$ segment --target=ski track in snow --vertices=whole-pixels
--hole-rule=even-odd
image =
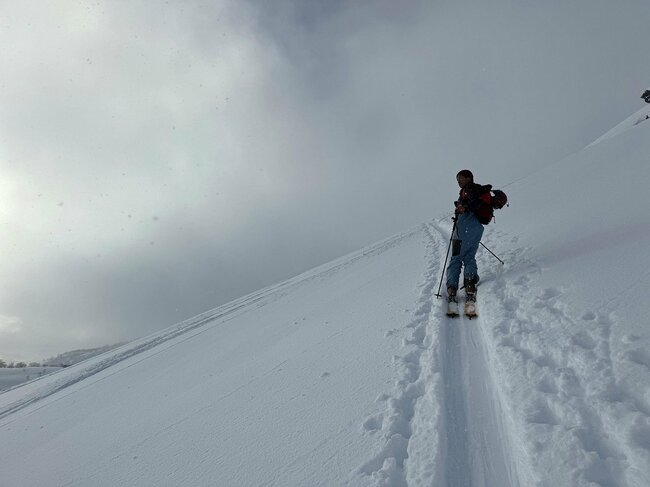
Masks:
[[[442,386],[439,373],[434,374],[432,367],[427,367],[435,358],[432,344],[436,341],[429,331],[429,318],[432,311],[435,275],[439,267],[437,260],[437,245],[426,226],[422,228],[427,238],[428,266],[423,277],[418,305],[412,320],[406,327],[410,332],[410,337],[404,339],[403,345],[408,350],[404,355],[392,357],[394,362],[401,372],[401,379],[395,384],[396,390],[391,394],[381,394],[376,401],[386,403],[386,409],[384,413],[367,418],[362,425],[365,431],[382,434],[382,445],[379,452],[370,460],[357,469],[348,483],[349,486],[368,485],[401,487],[408,485],[405,474],[405,462],[409,456],[409,447],[413,442],[414,417],[417,409],[425,408],[428,419],[423,426],[429,434],[426,441],[430,438],[436,438],[435,432],[438,426],[437,419],[439,415],[437,398]],[[431,452],[437,451],[437,444],[428,445]]]
[[[482,304],[482,333],[494,359],[493,367],[501,397],[507,398],[510,429],[516,436],[514,443],[521,446],[516,459],[523,485],[554,486],[558,485],[615,487],[648,485],[650,458],[650,404],[630,387],[619,382],[615,373],[610,340],[612,327],[616,326],[615,314],[597,310],[587,310],[578,318],[571,316],[571,308],[563,298],[564,291],[559,288],[540,288],[535,286],[535,278],[542,273],[542,268],[526,260],[526,249],[517,249],[505,254],[508,268],[482,291],[490,296],[490,301]],[[648,367],[646,354],[633,346],[635,337],[627,337],[629,345],[623,359]],[[498,239],[508,238],[496,232],[488,243],[495,246]],[[557,465],[557,470],[548,472],[547,465]],[[483,255],[482,267],[488,266]]]
[[[401,376],[392,392],[383,394],[376,400],[387,404],[384,413],[368,417],[361,426],[367,433],[381,435],[380,447],[373,457],[354,471],[347,485],[394,487],[417,486],[478,487],[540,486],[629,487],[647,486],[650,472],[650,401],[632,385],[617,380],[610,340],[616,320],[609,301],[599,309],[583,311],[578,318],[572,316],[562,289],[536,287],[535,282],[543,269],[529,258],[529,249],[516,247],[517,239],[491,230],[484,243],[499,251],[499,242],[507,242],[513,249],[499,252],[508,264],[498,268],[486,253],[479,254],[479,267],[485,271],[479,294],[479,319],[447,318],[443,312],[444,302],[435,298],[451,229],[436,222],[422,226],[428,257],[415,313],[406,328],[409,332],[403,343],[405,354],[393,358]],[[639,338],[628,334],[617,362],[650,371],[650,352],[634,345]]]
[[[420,295],[413,319],[407,326],[411,336],[404,339],[406,354],[394,357],[395,364],[402,369],[402,378],[397,382],[393,394],[384,394],[377,399],[387,403],[384,414],[367,418],[363,425],[365,430],[382,435],[383,442],[379,452],[355,472],[347,485],[372,485],[390,487],[419,486],[480,487],[493,485],[503,487],[519,485],[512,461],[507,457],[508,445],[500,403],[497,398],[487,364],[487,350],[477,329],[481,320],[448,319],[443,311],[444,301],[435,298],[446,251],[449,229],[430,224],[423,227],[428,262],[420,287]]]

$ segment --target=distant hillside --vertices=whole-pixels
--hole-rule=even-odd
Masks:
[[[64,353],[54,357],[44,360],[42,366],[36,367],[22,367],[0,368],[0,391],[6,390],[28,381],[51,373],[61,369],[63,367],[68,367],[114,349],[124,344],[118,343],[97,348],[76,350]]]
[[[50,366],[52,367],[32,367],[10,368],[0,368],[0,392],[11,388],[23,383],[49,374],[62,369],[59,367]]]
[[[50,358],[43,361],[43,364],[55,366],[63,366],[65,367],[73,365],[121,346],[124,343],[117,343],[119,344],[107,345],[102,347],[90,349],[83,349],[71,351]]]

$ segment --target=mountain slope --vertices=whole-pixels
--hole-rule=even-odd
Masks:
[[[650,120],[650,105],[646,105],[641,109],[613,128],[591,143],[588,147],[590,147],[610,138],[615,137],[626,132],[635,127],[649,120]]]
[[[509,262],[493,286],[494,304],[483,309],[484,334],[495,363],[494,369],[502,396],[509,398],[513,430],[527,453],[529,466],[541,485],[645,485],[650,475],[650,360],[647,327],[650,307],[645,297],[650,287],[650,219],[644,197],[649,183],[650,123],[642,123],[622,131],[510,187],[512,217],[502,217],[498,232],[492,232],[485,243],[496,245],[505,239],[511,247]]]
[[[650,304],[644,298],[650,288],[650,228],[644,193],[649,182],[650,124],[640,123],[524,179],[504,186],[512,203],[487,228],[483,242],[506,262],[502,266],[487,251],[480,250],[479,320],[447,320],[435,298],[452,224],[446,216],[275,286],[259,291],[171,328],[0,395],[0,485],[209,485],[558,486],[642,486],[650,476],[650,360],[647,328]],[[450,179],[450,200],[454,197],[453,174]]]
[[[392,351],[399,346],[399,335],[391,336],[390,331],[403,326],[424,263],[419,231],[395,238],[225,307],[169,332],[126,347],[1,395],[2,407],[14,410],[0,420],[3,479],[8,485],[161,485],[258,485],[274,480],[285,485],[304,485],[314,478],[327,485],[357,466],[357,452],[371,450],[372,438],[359,433],[368,413],[380,408],[373,401],[395,374],[392,363]],[[34,396],[40,390],[40,400],[21,404],[23,388]],[[27,469],[31,457],[46,459]]]

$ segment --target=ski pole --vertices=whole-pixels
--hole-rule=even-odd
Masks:
[[[486,246],[481,242],[479,243],[502,264],[504,264],[504,262],[497,256]]]
[[[504,264],[504,262],[497,256],[486,246],[481,242],[479,243],[498,260],[502,263],[500,264]],[[465,288],[464,284],[460,289],[462,289],[461,290]]]
[[[455,231],[456,225],[456,217],[452,218],[452,219],[454,223],[452,228],[451,235],[444,264],[442,269],[442,273],[439,286],[438,291],[435,295],[439,298],[441,297],[440,292],[442,284],[442,280],[443,280],[447,262],[452,243],[453,237]]]

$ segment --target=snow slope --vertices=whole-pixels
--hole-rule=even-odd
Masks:
[[[647,104],[636,113],[632,115],[622,122],[604,134],[589,145],[588,148],[610,138],[615,137],[625,132],[638,125],[650,120],[650,104]]]
[[[117,343],[119,344],[108,345],[101,347],[90,349],[82,349],[66,352],[44,360],[43,363],[48,364],[54,364],[62,366],[69,366],[89,359],[95,356],[109,351],[123,345],[123,343]]]
[[[528,177],[503,186],[512,202],[485,231],[484,243],[506,261],[503,266],[485,251],[480,251],[479,319],[447,319],[435,297],[452,225],[448,217],[439,218],[302,275],[240,299],[161,332],[0,394],[0,486],[220,485],[227,486],[645,486],[650,478],[650,365],[647,292],[650,287],[650,225],[644,189],[649,186],[650,125],[641,122]],[[456,195],[452,175],[440,175],[450,180],[450,201]]]
[[[0,368],[0,391],[5,390],[32,379],[38,377],[48,374],[60,369],[60,367],[45,366],[41,367],[8,368]]]

